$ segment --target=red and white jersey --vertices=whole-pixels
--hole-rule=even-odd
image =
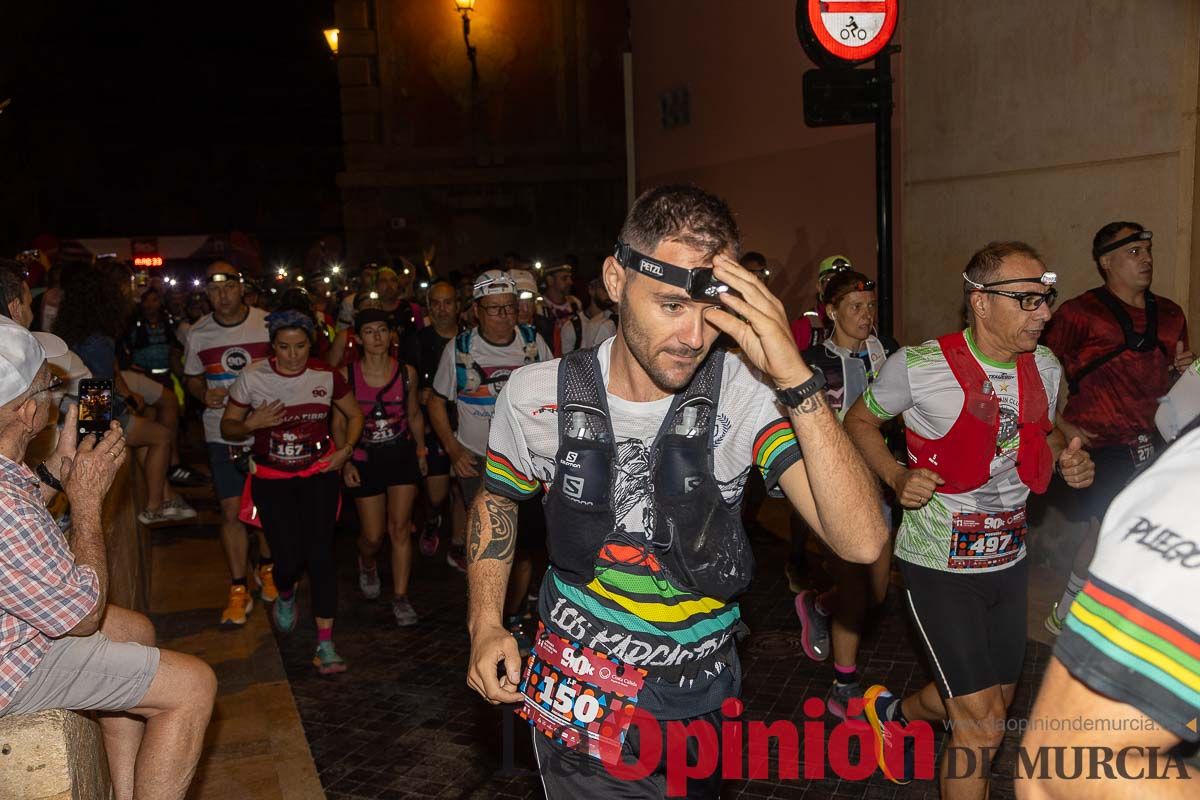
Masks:
[[[273,357],[239,374],[229,391],[229,402],[238,406],[255,408],[279,400],[285,405],[282,422],[274,427],[255,431],[252,449],[256,462],[286,471],[301,471],[329,453],[334,446],[330,436],[329,422],[332,402],[348,394],[350,389],[346,381],[328,365],[314,359],[310,360],[305,371],[296,375],[284,375],[278,371],[276,361]]]
[[[203,317],[194,324],[188,334],[184,362],[184,373],[188,376],[204,375],[207,387],[229,389],[241,372],[247,368],[262,362],[271,354],[265,311],[250,306],[247,316],[241,323],[230,326],[223,325],[210,314]],[[230,442],[220,435],[220,422],[223,412],[222,408],[206,408],[203,416],[206,441],[215,443],[244,444],[248,442]]]

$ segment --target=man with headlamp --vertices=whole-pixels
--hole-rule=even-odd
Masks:
[[[1093,236],[1092,255],[1104,284],[1064,303],[1047,329],[1045,341],[1063,364],[1070,399],[1063,410],[1061,428],[1071,436],[1078,436],[1090,451],[1097,466],[1097,482],[1079,497],[1079,517],[1089,523],[1089,531],[1079,546],[1062,599],[1053,605],[1043,624],[1050,633],[1058,635],[1074,598],[1086,580],[1102,519],[1115,496],[1151,460],[1162,443],[1153,423],[1159,402],[1195,359],[1189,345],[1184,311],[1177,304],[1150,291],[1153,275],[1152,232],[1137,223],[1117,221],[1105,225]]]
[[[228,601],[220,621],[223,626],[243,626],[254,604],[247,581],[248,532],[238,517],[251,440],[233,441],[221,436],[220,422],[228,397],[228,389],[242,371],[271,355],[265,310],[245,305],[242,276],[235,266],[218,260],[206,269],[205,292],[213,311],[196,322],[189,332],[184,360],[185,387],[205,407],[203,422],[214,488],[221,507],[221,542],[226,555],[232,579]],[[265,602],[273,602],[277,595],[273,580],[273,565],[265,538],[260,535],[260,562],[255,578]]]
[[[971,762],[985,766],[958,780],[949,780],[943,763],[942,797],[949,798],[986,797],[990,755],[999,746],[1025,653],[1028,573],[1025,542],[1027,494],[1045,492],[1055,471],[1074,489],[1089,486],[1094,469],[1078,438],[1068,443],[1054,423],[1061,368],[1050,349],[1037,345],[1057,295],[1055,273],[1047,272],[1037,251],[1022,242],[995,242],[974,253],[962,275],[969,316],[968,329],[895,352],[846,416],[845,426],[871,467],[894,491],[904,511],[894,550],[905,581],[907,602],[921,636],[935,680],[903,701],[876,684],[865,691],[865,713],[876,734],[880,768],[890,780],[902,784],[911,778],[911,763],[899,769],[890,744],[902,739],[891,726],[919,720],[952,722],[949,752],[969,748],[982,757]],[[908,465],[898,464],[879,429],[900,414],[906,425]]]
[[[664,796],[664,762],[638,782],[618,779],[603,767],[622,751],[637,758],[645,724],[665,725],[665,720],[703,720],[719,729],[723,702],[741,691],[736,637],[745,631],[736,599],[752,580],[753,560],[738,509],[749,470],[759,468],[769,489],[779,487],[833,549],[848,560],[864,563],[877,558],[887,534],[874,481],[823,398],[821,377],[804,363],[791,337],[783,304],[736,261],[741,237],[726,203],[694,186],[666,186],[646,191],[629,210],[615,253],[603,265],[604,286],[621,307],[616,335],[598,346],[516,371],[498,400],[489,439],[484,487],[471,510],[469,631],[473,642],[467,682],[491,703],[522,703],[521,713],[534,727],[534,745],[548,797]],[[520,500],[544,495],[550,568],[539,591],[540,627],[523,677],[515,643],[500,622],[504,591],[510,569]],[[715,766],[710,777],[689,781],[688,797],[716,797],[722,772]],[[736,356],[712,345],[723,331],[741,348]],[[634,706],[659,721],[629,726]]]

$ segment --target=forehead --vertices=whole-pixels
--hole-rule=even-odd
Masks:
[[[504,305],[512,302],[515,296],[511,293],[506,292],[504,293],[490,294],[478,299],[476,302],[480,305],[489,306]]]
[[[305,343],[309,342],[308,334],[301,328],[286,328],[279,331],[276,335],[276,341],[284,341],[288,343],[296,344],[301,342]]]
[[[998,275],[994,280],[1011,280],[1019,278],[1031,278],[1026,284],[1014,284],[1010,287],[1003,287],[1015,290],[1023,289],[1027,287],[1035,288],[1044,286],[1040,281],[1040,277],[1045,271],[1044,263],[1025,254],[1013,254],[1003,259]]]
[[[439,300],[448,301],[452,301],[457,299],[457,293],[454,287],[443,283],[437,285],[430,290],[429,296],[431,301]]]
[[[387,332],[391,330],[386,321],[379,320],[367,323],[361,326],[360,331],[364,333],[369,332]]]
[[[862,291],[855,291],[845,294],[839,302],[852,304],[859,303],[868,303],[876,301],[876,294],[874,290],[866,290]]]
[[[1152,240],[1135,240],[1124,245],[1115,252],[1132,247],[1143,247],[1150,248],[1152,245]],[[1111,239],[1112,243],[1133,235],[1140,232],[1132,228],[1124,228]]]

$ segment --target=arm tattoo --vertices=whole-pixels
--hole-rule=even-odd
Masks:
[[[509,561],[512,557],[515,548],[517,527],[517,507],[514,501],[504,497],[484,492],[485,496],[481,502],[477,504],[471,516],[469,535],[469,560],[473,562],[486,559]]]
[[[804,399],[796,409],[798,413],[805,414],[814,412],[826,404],[825,395],[824,391],[818,391],[810,397]]]

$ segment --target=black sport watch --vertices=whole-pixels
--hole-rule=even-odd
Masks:
[[[817,367],[813,367],[813,375],[805,382],[797,386],[784,389],[776,389],[775,393],[778,400],[782,405],[788,408],[796,408],[805,400],[812,396],[826,386],[826,380],[822,370]]]

